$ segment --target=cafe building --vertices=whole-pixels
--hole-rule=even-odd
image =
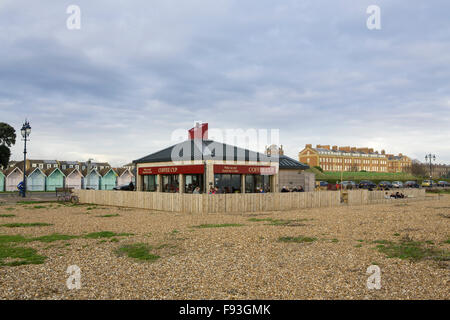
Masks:
[[[209,140],[207,135],[208,123],[189,129],[188,140],[151,154],[133,162],[136,166],[136,191],[179,193],[195,193],[196,188],[201,193],[207,193],[214,188],[220,193],[248,193],[279,192],[278,180],[279,166],[278,158],[227,144]]]

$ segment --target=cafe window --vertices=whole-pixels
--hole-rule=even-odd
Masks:
[[[220,193],[240,193],[241,191],[241,175],[239,174],[216,174],[214,175],[215,183],[215,187],[217,187],[218,188]]]
[[[194,174],[192,175],[186,175],[184,176],[185,182],[185,193],[193,193],[194,189],[197,187],[199,187],[201,193],[203,190],[203,175],[199,174]]]
[[[245,180],[245,187],[246,193],[262,193],[262,192],[266,193],[271,191],[270,182],[270,176],[268,175],[246,175]]]
[[[143,189],[144,191],[153,192],[157,191],[157,176],[155,175],[147,175],[143,176],[143,182],[144,184]]]
[[[175,174],[173,175],[163,175],[161,176],[162,180],[162,192],[166,192],[173,193],[179,192],[179,175]]]

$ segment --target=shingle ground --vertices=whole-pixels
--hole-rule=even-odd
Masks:
[[[439,250],[450,251],[450,195],[439,199],[402,204],[378,205],[312,209],[254,214],[230,214],[191,215],[122,208],[82,205],[73,207],[50,204],[0,204],[0,214],[14,214],[14,217],[0,217],[0,224],[40,222],[54,224],[50,226],[9,228],[0,226],[0,235],[22,235],[30,239],[55,233],[80,236],[95,232],[107,231],[132,234],[105,238],[77,238],[52,242],[35,241],[8,245],[38,249],[37,254],[48,257],[43,264],[15,266],[0,266],[0,299],[449,299],[449,261],[426,259],[414,262],[397,258],[389,258],[377,249],[375,241],[384,240],[396,242],[405,239],[422,242]],[[139,261],[124,255],[118,255],[116,251],[121,245],[144,243],[152,246],[151,253],[161,257],[155,261]],[[67,267],[75,264],[81,268],[81,290],[70,290],[66,288]],[[376,263],[381,269],[381,290],[368,290],[366,284],[367,278],[366,269]],[[311,242],[281,242],[278,238],[301,236],[318,239]],[[193,227],[208,224],[234,224],[238,226],[207,228]],[[4,262],[15,261],[7,257]]]

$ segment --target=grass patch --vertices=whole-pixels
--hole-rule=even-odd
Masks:
[[[0,214],[0,217],[15,217],[15,215],[13,214]]]
[[[269,221],[273,221],[273,219],[271,218],[252,218],[248,219],[248,221],[255,222]]]
[[[29,207],[24,207],[24,208],[32,210],[37,209],[45,209],[48,207],[40,205],[35,205],[37,206]]]
[[[50,203],[50,201],[19,201],[15,203],[23,205],[35,204],[46,203]]]
[[[450,244],[450,238],[445,241],[444,242],[444,243],[449,244]]]
[[[230,227],[239,227],[244,225],[242,224],[202,224],[197,226],[192,226],[195,228],[213,228]]]
[[[15,208],[14,208],[9,207],[4,209],[10,211],[15,210]]]
[[[18,247],[14,247],[2,245],[0,245],[0,266],[16,266],[30,264],[41,264],[45,262],[46,257],[44,256],[38,255],[36,250],[31,248]]]
[[[121,215],[117,214],[107,214],[105,215],[99,215],[95,217],[99,217],[106,218],[109,217],[116,217]]]
[[[286,236],[288,237],[280,237],[277,241],[284,242],[303,243],[307,243],[316,241],[317,239],[318,238],[310,237],[299,236],[297,237],[292,237]]]
[[[353,247],[358,248],[362,247],[362,244],[358,244]]]
[[[377,246],[378,250],[383,253],[389,258],[395,258],[406,259],[412,261],[418,261],[426,259],[431,259],[439,261],[446,261],[450,260],[450,252],[443,250],[438,250],[433,247],[428,247],[424,246],[424,242],[414,241],[410,240],[403,240],[397,243],[389,242]],[[430,242],[425,242],[426,243],[430,245]]]
[[[264,222],[262,221],[269,222],[265,225],[278,226],[304,226],[301,224],[295,224],[295,222],[306,221],[310,220],[308,219],[303,219],[289,220],[283,219],[263,218],[251,218],[247,220],[249,221],[256,222]]]
[[[28,239],[21,235],[0,235],[0,246],[5,244],[14,243],[26,242],[29,241]]]
[[[160,256],[150,253],[150,250],[152,250],[152,247],[144,243],[137,243],[135,244],[125,245],[116,250],[117,255],[127,255],[128,257],[143,261],[155,261],[160,258]]]
[[[44,223],[36,222],[38,223],[16,223],[4,224],[0,225],[1,226],[10,228],[23,227],[38,227],[47,226],[51,226],[54,224]]]
[[[93,239],[106,238],[110,238],[120,236],[130,236],[134,234],[126,233],[119,233],[119,234],[109,231],[100,231],[102,232],[98,232],[90,233],[84,236],[84,238]]]

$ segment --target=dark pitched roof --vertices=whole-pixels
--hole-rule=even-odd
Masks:
[[[49,177],[50,175],[54,173],[54,171],[60,171],[65,177],[65,173],[62,170],[57,167],[55,168],[51,168],[44,170],[45,175]]]
[[[139,159],[133,161],[133,163],[166,162],[188,160],[222,160],[245,161],[267,161],[267,162],[275,160],[264,154],[252,151],[238,147],[210,140],[188,140],[172,146]]]
[[[77,171],[83,176],[82,172],[79,170],[75,168],[70,168],[66,169],[62,170],[62,171],[66,177],[67,177],[75,171]]]
[[[283,155],[279,155],[279,169],[297,169],[304,170],[309,169],[309,166],[308,165],[295,160],[287,156]]]
[[[105,168],[101,170],[100,169],[99,173],[103,178],[107,173],[108,175],[109,171],[113,171],[113,173],[116,173],[114,169],[112,168]]]
[[[12,167],[4,171],[4,174],[7,178],[13,171],[17,170],[21,172],[22,174],[23,172],[20,168],[16,167]]]
[[[133,175],[132,171],[126,168],[113,168],[120,178],[125,172],[129,172],[132,176]]]

